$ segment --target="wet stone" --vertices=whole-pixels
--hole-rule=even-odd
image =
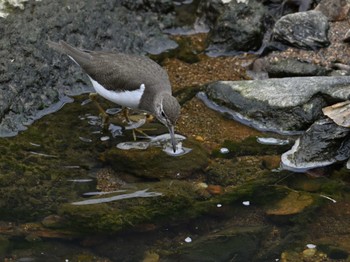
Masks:
[[[327,106],[327,101],[322,94],[341,100],[346,100],[350,94],[350,77],[346,76],[340,77],[296,77],[246,81],[221,81],[212,83],[206,86],[206,94],[210,100],[205,97],[202,100],[212,108],[220,112],[224,112],[236,120],[264,131],[271,131],[286,134],[295,134],[299,131],[307,129],[311,124],[322,116],[322,107]],[[213,101],[218,104],[209,103]]]
[[[283,42],[295,47],[303,49],[308,49],[315,50],[322,47],[327,47],[330,43],[328,39],[327,35],[329,28],[327,17],[318,11],[309,11],[305,12],[301,12],[293,14],[286,15],[276,22],[275,26],[273,30],[273,35],[276,40]]]
[[[338,161],[346,161],[350,156],[350,141],[349,134],[350,132],[349,128],[339,126],[329,119],[322,119],[317,121],[296,141],[293,147],[282,155],[281,159],[284,168],[297,171],[304,171],[308,169],[330,165]]]
[[[275,207],[271,208],[266,211],[267,215],[272,216],[284,216],[295,215],[300,213],[304,211],[307,207],[311,206],[314,202],[313,197],[307,194],[291,191],[285,198],[276,203]]]

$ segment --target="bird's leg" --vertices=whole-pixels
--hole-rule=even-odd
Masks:
[[[98,109],[102,118],[102,127],[105,128],[106,128],[109,122],[109,116],[102,107],[97,100],[98,93],[90,93],[89,96],[90,100],[94,102],[95,105]]]
[[[134,141],[136,141],[136,133],[138,133],[146,137],[148,137],[148,135],[143,131],[151,131],[155,129],[148,129],[136,127],[135,128],[131,128]],[[133,117],[132,115],[130,118],[129,113],[129,109],[125,107],[123,107],[123,114],[125,119],[127,123],[137,122],[137,120],[135,121],[131,120],[131,117]],[[153,116],[151,115],[147,115],[146,118],[146,122],[150,122],[153,118]]]
[[[123,107],[122,110],[123,114],[125,118],[126,122],[130,123],[131,121],[129,117],[129,109],[127,107]]]

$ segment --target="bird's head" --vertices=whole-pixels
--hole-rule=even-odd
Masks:
[[[156,112],[156,118],[163,124],[168,128],[170,134],[172,146],[175,153],[176,150],[176,143],[174,129],[176,122],[178,119],[180,115],[180,105],[176,99],[176,98],[171,95],[172,94],[165,93],[163,94],[162,94],[159,100],[159,105],[157,105]]]

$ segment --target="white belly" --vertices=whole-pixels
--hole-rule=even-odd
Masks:
[[[91,81],[96,92],[103,97],[108,100],[119,105],[126,107],[137,109],[145,89],[145,85],[143,84],[140,85],[140,88],[132,91],[125,91],[121,92],[111,91],[106,89],[96,81],[89,77]]]

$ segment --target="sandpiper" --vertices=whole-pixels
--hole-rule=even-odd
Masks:
[[[176,98],[172,96],[171,86],[167,72],[159,65],[148,57],[137,55],[99,51],[92,51],[79,49],[72,46],[63,41],[56,42],[48,41],[49,46],[67,55],[86,72],[96,92],[101,96],[121,106],[147,112],[153,115],[163,124],[168,128],[170,134],[173,151],[176,152],[176,143],[174,131],[174,127],[180,114],[180,106]]]

